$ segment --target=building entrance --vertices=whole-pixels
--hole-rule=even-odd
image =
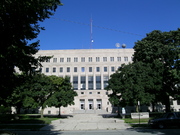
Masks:
[[[93,108],[93,99],[88,99],[89,108],[87,109],[92,110]]]
[[[102,100],[101,99],[97,99],[97,109],[100,110],[102,109]]]
[[[85,109],[85,100],[84,99],[80,99],[80,109],[83,110]]]

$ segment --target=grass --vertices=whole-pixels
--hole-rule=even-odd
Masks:
[[[47,124],[50,124],[51,122],[51,121],[59,119],[61,119],[57,116],[49,116],[42,118],[40,118],[40,115],[30,115],[24,114],[22,115],[0,115],[0,129],[25,129],[38,130]]]

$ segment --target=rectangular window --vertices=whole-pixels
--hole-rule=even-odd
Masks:
[[[103,62],[107,62],[107,57],[103,57]]]
[[[104,72],[107,72],[107,67],[104,67]]]
[[[97,90],[101,89],[101,76],[96,76],[96,89],[99,89]]]
[[[73,86],[74,90],[78,90],[78,76],[73,76]]]
[[[60,62],[64,62],[64,58],[60,58]]]
[[[50,72],[49,71],[49,68],[46,68],[46,73]]]
[[[105,89],[108,85],[108,82],[109,76],[103,76],[103,79],[104,87]]]
[[[86,77],[85,76],[81,76],[80,80],[81,78],[81,90],[85,90],[86,88]]]
[[[128,57],[124,57],[124,61],[128,61]]]
[[[78,57],[74,57],[74,62],[78,62]]]
[[[81,67],[81,72],[85,72],[85,67]]]
[[[92,57],[89,57],[89,62],[92,62]]]
[[[85,62],[85,57],[81,57],[81,62]]]
[[[115,67],[111,67],[111,71],[114,72],[115,71]]]
[[[63,72],[63,67],[60,67],[60,72]]]
[[[67,72],[70,72],[70,67],[67,67]]]
[[[54,72],[56,72],[56,68],[54,66],[53,71]]]
[[[110,61],[113,62],[114,61],[114,57],[110,57]]]
[[[88,76],[88,88],[89,90],[93,90],[93,76]]]
[[[117,61],[121,61],[121,57],[117,57]]]
[[[53,62],[57,62],[57,58],[53,58]]]
[[[92,72],[92,67],[89,67],[89,72]]]
[[[96,72],[100,72],[100,67],[96,67]]]
[[[74,72],[77,72],[77,67],[74,67]]]
[[[71,62],[71,58],[67,58],[67,62]]]
[[[100,62],[100,57],[96,57],[96,62]]]

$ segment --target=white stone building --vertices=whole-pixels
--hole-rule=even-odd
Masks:
[[[79,50],[40,50],[36,55],[36,57],[41,56],[53,56],[53,58],[46,62],[41,63],[43,66],[41,71],[46,75],[54,75],[62,77],[69,76],[75,91],[77,92],[78,96],[76,96],[74,101],[75,105],[69,106],[60,110],[62,114],[74,113],[79,111],[104,110],[110,112],[112,111],[112,107],[109,101],[107,96],[108,92],[103,89],[107,86],[107,82],[111,74],[113,74],[123,63],[128,64],[126,63],[132,62],[132,58],[134,51],[133,49],[85,49]],[[54,108],[48,108],[44,110],[44,114],[57,114],[59,109]]]

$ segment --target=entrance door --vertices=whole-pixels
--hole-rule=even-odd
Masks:
[[[102,109],[102,100],[101,99],[97,99],[97,109],[100,110]]]
[[[93,99],[88,99],[89,106],[89,110],[92,110],[93,108]]]
[[[80,109],[83,110],[85,109],[85,100],[84,99],[80,99]]]

